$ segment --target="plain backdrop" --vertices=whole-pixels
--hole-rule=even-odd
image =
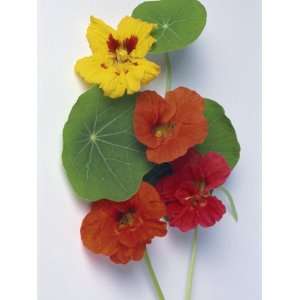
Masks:
[[[39,300],[95,300],[99,299],[110,300],[136,299],[151,300],[155,297],[144,263],[132,263],[125,266],[114,265],[106,258],[91,254],[81,244],[79,230],[82,219],[88,211],[88,206],[78,201],[67,182],[61,163],[62,139],[62,129],[71,108],[80,94],[88,88],[74,73],[73,68],[76,59],[90,54],[85,34],[90,15],[94,15],[114,25],[124,16],[129,14],[140,1],[132,0],[85,0],[40,0],[38,10],[38,179],[38,214]],[[202,1],[208,12],[208,21],[204,32],[198,40],[187,48],[171,55],[174,73],[173,87],[183,85],[197,90],[201,95],[215,100],[222,104],[236,129],[242,149],[240,161],[226,185],[234,196],[239,215],[239,222],[235,224],[230,215],[226,215],[218,225],[210,229],[200,230],[199,247],[193,293],[193,299],[212,300],[260,300],[260,294],[260,169],[261,145],[260,130],[260,13],[258,0],[220,0],[210,1]],[[155,239],[149,248],[154,266],[167,299],[176,300],[183,299],[187,267],[190,253],[191,233],[185,235],[171,228],[168,237]],[[163,92],[164,87],[164,69],[159,78],[146,87]],[[164,64],[162,57],[154,57],[159,63]]]

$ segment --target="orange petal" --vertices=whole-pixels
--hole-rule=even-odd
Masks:
[[[176,106],[176,110],[177,112],[174,120],[180,122],[184,122],[188,121],[191,123],[197,122],[199,115],[203,115],[204,111],[204,100],[199,94],[194,91],[184,87],[179,87],[172,91],[169,91],[166,95],[166,101],[169,103],[174,103]]]
[[[95,253],[100,253],[106,255],[111,255],[115,253],[117,249],[118,240],[116,234],[115,235],[116,222],[112,215],[109,214],[108,211],[105,211],[105,200],[103,200],[103,210],[99,209],[92,209],[90,213],[85,217],[82,223],[80,232],[83,243],[89,250]]]
[[[131,248],[124,246],[120,246],[117,253],[116,253],[110,257],[113,262],[119,264],[127,264],[130,260],[134,260],[137,261],[142,259],[144,255],[145,249],[145,243],[140,243],[142,244],[139,244],[135,247],[131,247]]]
[[[134,128],[135,134],[138,140],[145,145],[149,147],[153,148],[157,147],[160,143],[159,139],[155,137],[154,132],[156,125],[162,122],[168,122],[173,116],[175,112],[174,106],[169,104],[159,95],[153,91],[146,91],[141,93],[138,97],[135,109],[134,116]]]
[[[151,220],[151,219],[155,220],[159,220],[161,218],[166,215],[166,208],[160,197],[159,193],[157,191],[153,186],[148,183],[144,182],[142,182],[141,186],[138,192],[137,197],[135,200],[138,207],[138,213],[142,215],[144,219],[145,218]]]

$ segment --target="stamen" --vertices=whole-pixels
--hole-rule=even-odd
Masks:
[[[133,223],[135,210],[132,208],[131,207],[128,211],[123,213],[123,212],[119,214],[117,218],[118,220],[119,226],[122,227],[127,225],[131,225]]]
[[[174,123],[170,123],[170,124],[161,125],[156,127],[154,130],[154,136],[158,138],[165,138],[171,135],[172,131],[175,127],[175,125]]]

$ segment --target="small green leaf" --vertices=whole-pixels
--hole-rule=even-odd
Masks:
[[[221,190],[226,196],[228,200],[230,209],[230,213],[233,218],[237,223],[238,221],[238,215],[237,210],[235,206],[233,198],[229,191],[223,186],[222,186],[218,188],[220,189],[218,190]]]
[[[226,116],[224,110],[221,105],[214,101],[213,100],[205,99],[205,115],[208,121],[208,135],[204,143],[196,147],[200,153],[206,153],[211,151],[216,152],[223,156],[226,160],[231,168],[235,166],[239,159],[240,155],[240,146],[233,126],[230,120]]]
[[[126,96],[121,99],[116,100],[112,100],[104,96],[101,90],[97,87],[93,87],[79,97],[71,112],[63,132],[63,164],[70,182],[76,193],[86,201],[90,202],[102,199],[109,199],[115,201],[122,201],[127,199],[133,195],[138,189],[144,175],[151,169],[152,165],[146,161],[144,147],[137,142],[134,135],[132,127],[132,116],[135,105],[135,96]]]
[[[159,1],[150,1],[144,2],[135,8],[132,15],[133,17],[141,19],[145,21],[157,24],[158,28],[153,33],[153,35],[157,40],[151,51],[152,53],[157,54],[174,51],[185,47],[197,39],[202,32],[206,23],[206,11],[204,6],[199,1],[193,0],[161,0]]]

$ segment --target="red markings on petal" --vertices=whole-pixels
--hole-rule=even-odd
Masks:
[[[110,52],[115,53],[116,51],[120,46],[120,42],[113,37],[112,34],[110,34],[108,39],[107,41],[107,45],[109,49]]]
[[[133,34],[130,38],[126,38],[123,42],[123,46],[127,51],[129,55],[136,47],[138,40],[139,39],[135,36]]]

